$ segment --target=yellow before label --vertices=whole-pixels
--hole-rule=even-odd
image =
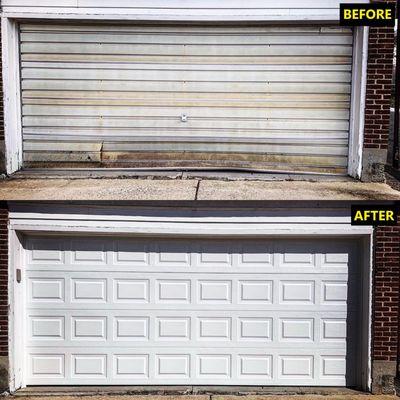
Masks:
[[[390,9],[352,9],[344,9],[343,18],[346,20],[361,20],[365,18],[369,20],[391,20],[393,17],[392,10]]]
[[[394,26],[396,17],[396,9],[394,4],[388,3],[372,3],[368,4],[350,3],[343,4],[340,4],[340,25],[347,26]]]

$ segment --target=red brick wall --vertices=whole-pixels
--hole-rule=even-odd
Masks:
[[[393,227],[378,227],[375,231],[374,245],[375,249],[374,256],[374,279],[373,302],[373,346],[372,351],[373,359],[377,361],[397,361],[398,331],[399,303],[400,287],[400,219],[397,226]]]
[[[389,132],[390,104],[392,92],[393,64],[393,53],[395,40],[394,33],[394,28],[388,27],[371,27],[369,31],[367,78],[365,116],[364,143],[365,148],[387,149],[388,145]],[[380,0],[374,0],[375,3],[384,2]],[[396,3],[396,0],[389,0],[390,3]]]
[[[8,221],[8,212],[6,204],[4,202],[0,202],[0,356],[8,356],[8,317],[7,319],[8,311],[8,298],[7,293],[8,289],[8,231],[7,227]]]

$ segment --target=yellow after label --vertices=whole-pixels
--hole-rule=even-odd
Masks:
[[[394,212],[389,210],[366,210],[362,211],[358,210],[354,218],[355,221],[365,221],[369,220],[376,221],[395,221],[394,214]]]
[[[390,205],[385,204],[381,205],[351,205],[351,221],[352,225],[395,225],[397,224],[399,209],[394,205]]]

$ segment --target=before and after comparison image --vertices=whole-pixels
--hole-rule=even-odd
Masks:
[[[375,0],[0,0],[1,31],[0,126],[0,399],[33,400],[397,400],[400,396],[400,2]]]

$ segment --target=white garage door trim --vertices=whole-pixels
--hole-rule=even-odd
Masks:
[[[37,225],[38,220],[31,220],[31,227],[27,229],[26,223],[30,221],[24,217],[24,214],[12,213],[11,218],[10,243],[10,248],[15,249],[10,255],[10,296],[11,302],[10,319],[11,383],[11,387],[15,389],[26,386],[26,368],[24,362],[23,339],[19,332],[25,332],[27,328],[24,324],[25,320],[23,312],[25,301],[25,290],[21,284],[17,285],[15,282],[16,277],[15,270],[24,263],[24,252],[20,241],[22,232],[27,233],[39,232],[48,234],[61,233],[57,227],[61,223],[61,219],[55,220],[51,223],[53,228],[49,229],[49,221],[43,221]],[[370,359],[370,339],[369,335],[370,329],[370,295],[368,290],[363,293],[368,299],[364,308],[364,313],[366,317],[363,322],[364,326],[364,331],[369,333],[365,340],[365,350],[362,355],[364,359],[360,362],[363,366],[363,380],[362,385],[363,389],[368,390],[371,382],[369,361]],[[341,235],[337,229],[334,236],[340,236],[363,237],[363,251],[366,258],[366,263],[371,264],[371,229],[343,229],[345,224],[342,224]],[[87,225],[86,230],[99,234],[99,225],[102,225],[101,231],[110,233],[109,229],[105,227],[107,220],[100,223],[95,223],[96,227],[90,227],[81,220],[81,225]],[[320,237],[315,227],[310,229],[303,223],[303,233],[300,237]],[[273,226],[269,226],[265,223],[259,224],[258,228],[264,227],[264,234],[260,237],[276,237]],[[369,265],[369,274],[365,274],[363,278],[365,288],[371,288],[371,268]],[[148,232],[150,235],[154,227],[148,224]],[[171,219],[165,218],[163,224],[172,223]],[[287,234],[285,235],[279,235],[279,238],[290,237],[294,235]],[[209,226],[208,233],[215,231],[215,227]],[[88,218],[96,219],[92,213]],[[324,235],[324,229],[320,229],[320,234]],[[174,234],[179,234],[179,227]],[[325,234],[327,234],[327,227],[325,227]],[[268,229],[269,234],[265,234]],[[73,229],[68,231],[72,233]],[[111,226],[112,222],[108,221]],[[252,232],[260,236],[256,232]],[[294,236],[299,236],[298,233]]]
[[[4,89],[5,97],[5,133],[6,141],[7,173],[13,173],[23,166],[22,122],[21,107],[20,78],[20,65],[18,45],[18,33],[19,25],[17,21],[11,18],[2,17],[3,74]],[[367,42],[368,30],[365,28],[355,28],[353,48],[354,56],[352,74],[352,92],[351,96],[349,144],[348,161],[347,169],[349,174],[354,177],[358,178],[361,170],[361,165],[363,133],[364,109],[362,106],[365,100],[365,92],[366,82],[363,78],[366,67],[368,40]]]
[[[308,21],[312,20],[325,21],[337,21],[339,17],[338,7],[340,3],[368,3],[370,0],[325,0],[317,5],[311,0],[283,0],[277,4],[274,0],[221,0],[217,2],[210,0],[188,0],[183,3],[178,0],[153,1],[150,8],[147,0],[135,0],[128,2],[115,0],[112,5],[100,0],[87,0],[83,2],[60,1],[54,6],[45,1],[23,0],[4,0],[2,4],[3,12],[9,15],[29,15],[33,18],[40,18],[41,13],[46,12],[49,18],[58,18],[65,15],[69,18],[80,19],[90,18],[105,19],[154,20],[189,21],[243,20],[243,14],[248,19],[259,21]]]

